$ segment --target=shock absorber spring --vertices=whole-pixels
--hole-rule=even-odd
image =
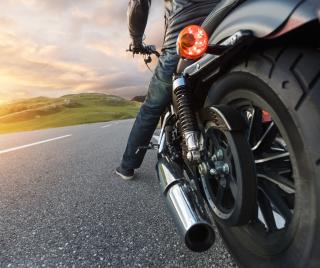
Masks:
[[[181,130],[183,134],[191,131],[195,131],[196,130],[195,117],[192,111],[191,94],[190,90],[189,90],[184,86],[179,86],[174,92],[176,96],[176,99],[178,111],[179,121],[180,119]]]
[[[190,89],[186,85],[185,78],[181,75],[174,77],[173,87],[173,91],[175,95],[176,99],[178,116],[180,121],[180,126],[182,135],[184,139],[187,149],[187,156],[189,160],[197,160],[199,153],[198,154],[199,146],[197,124],[194,113],[193,114],[192,108],[191,97],[191,93]]]

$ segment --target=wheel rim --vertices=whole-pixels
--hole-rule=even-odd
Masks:
[[[256,217],[247,225],[240,230],[243,230],[242,235],[251,237],[253,244],[260,247],[259,252],[264,255],[269,256],[278,254],[288,247],[294,236],[294,231],[293,220],[295,213],[295,197],[296,191],[292,165],[292,156],[289,152],[287,143],[279,129],[283,129],[283,125],[279,128],[279,120],[275,120],[272,116],[275,112],[270,106],[256,102],[251,99],[229,97],[220,102],[229,105],[241,112],[247,123],[246,136],[252,148],[256,165],[258,186],[257,195],[257,199],[258,209],[256,213]]]

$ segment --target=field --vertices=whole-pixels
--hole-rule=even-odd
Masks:
[[[23,131],[68,126],[73,125],[108,121],[124,119],[135,117],[140,106],[140,103],[129,101],[116,96],[94,93],[86,93],[82,94],[67,95],[57,98],[53,98],[41,97],[18,101],[13,103],[0,106],[0,133]]]

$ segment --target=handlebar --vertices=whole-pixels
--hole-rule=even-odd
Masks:
[[[149,56],[153,54],[154,55],[158,57],[160,57],[160,53],[157,51],[155,46],[153,45],[143,45],[143,47],[138,51],[134,51],[133,48],[132,43],[127,51],[128,52],[132,52],[134,54],[139,54]]]

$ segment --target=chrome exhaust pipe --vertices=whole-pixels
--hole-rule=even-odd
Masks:
[[[215,238],[215,234],[209,217],[204,207],[202,198],[192,188],[189,183],[184,177],[182,170],[176,163],[166,158],[161,158],[157,164],[157,172],[163,194],[166,198],[166,202],[181,235],[186,245],[190,250],[198,252],[206,251],[213,245]]]

